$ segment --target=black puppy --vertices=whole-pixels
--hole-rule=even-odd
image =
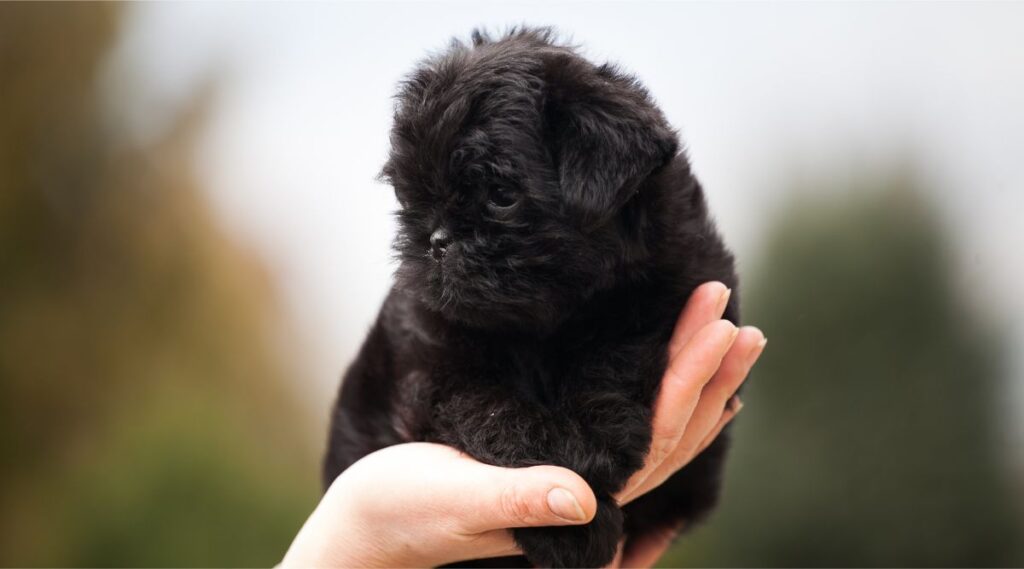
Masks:
[[[733,260],[710,221],[702,191],[679,147],[678,137],[637,80],[608,65],[596,66],[554,40],[551,30],[519,29],[496,40],[475,32],[471,46],[454,41],[448,50],[423,62],[404,82],[397,97],[390,156],[381,175],[393,185],[401,205],[396,282],[355,362],[347,372],[334,413],[324,471],[325,485],[364,454],[409,440],[449,444],[484,462],[502,466],[561,465],[581,474],[599,497],[596,518],[585,526],[515,529],[513,535],[531,563],[543,566],[601,566],[611,561],[623,532],[635,535],[685,521],[688,528],[715,504],[727,441],[726,434],[659,488],[620,510],[612,496],[642,464],[651,440],[652,405],[666,365],[668,341],[681,308],[697,285],[714,279],[736,288]],[[733,295],[725,317],[737,322],[737,295]]]

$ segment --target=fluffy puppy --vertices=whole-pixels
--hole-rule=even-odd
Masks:
[[[324,470],[325,485],[359,458],[380,448],[408,441],[429,441],[451,445],[488,464],[516,467],[553,463],[574,470],[587,480],[598,498],[597,516],[586,526],[514,529],[514,537],[531,563],[543,566],[601,566],[611,561],[621,537],[699,520],[715,504],[728,436],[723,433],[707,450],[658,489],[621,509],[612,497],[642,464],[651,439],[652,405],[666,364],[668,343],[677,316],[693,289],[709,279],[737,287],[733,260],[709,218],[703,192],[679,146],[677,135],[637,80],[609,65],[594,65],[554,39],[550,29],[518,29],[496,39],[475,32],[471,46],[454,41],[447,50],[422,62],[402,84],[397,96],[390,155],[381,176],[393,186],[400,203],[396,281],[359,354],[345,376],[333,417]],[[738,310],[734,293],[725,317],[737,323]]]

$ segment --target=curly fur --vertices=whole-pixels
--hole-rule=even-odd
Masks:
[[[700,520],[715,504],[728,436],[720,436],[708,450],[656,490],[620,510],[612,497],[642,464],[651,439],[651,409],[665,365],[667,345],[677,316],[693,289],[711,279],[737,287],[733,259],[710,221],[703,192],[679,146],[677,136],[639,81],[612,66],[591,64],[545,29],[516,29],[496,39],[475,32],[470,45],[454,41],[447,50],[422,62],[400,86],[391,138],[391,154],[382,172],[400,201],[396,281],[362,349],[345,376],[334,412],[324,470],[325,485],[360,457],[383,447],[409,441],[431,441],[451,445],[484,462],[513,467],[555,463],[583,475],[599,499],[596,519],[585,526],[515,529],[514,536],[530,562],[544,566],[602,566],[611,560],[620,537]],[[734,293],[725,317],[738,321],[738,299]],[[502,565],[527,561],[504,558]]]

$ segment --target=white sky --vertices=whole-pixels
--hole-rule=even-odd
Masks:
[[[309,364],[308,377],[297,379],[324,415],[342,371],[354,355],[389,286],[393,199],[390,189],[372,181],[385,157],[394,85],[420,57],[481,24],[496,30],[513,23],[553,25],[569,35],[595,60],[615,60],[642,78],[683,137],[725,236],[739,253],[741,272],[793,177],[830,173],[851,176],[886,165],[895,156],[914,160],[951,221],[958,238],[961,283],[979,304],[1013,332],[1008,341],[1017,356],[1014,408],[1024,408],[1024,268],[1022,216],[1024,202],[1024,3],[501,3],[150,3],[136,4],[114,62],[133,73],[134,81],[113,85],[114,94],[130,89],[133,97],[118,97],[117,112],[128,119],[140,138],[151,136],[202,80],[220,74],[220,89],[199,154],[200,173],[222,218],[239,238],[259,250],[275,273],[296,327],[296,341]],[[820,191],[842,191],[842,181]]]

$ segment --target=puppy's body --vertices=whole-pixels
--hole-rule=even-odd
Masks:
[[[391,158],[383,171],[401,200],[398,277],[364,346],[345,377],[334,415],[324,472],[326,484],[360,457],[386,446],[415,440],[449,444],[484,462],[505,466],[562,465],[584,476],[599,499],[597,516],[589,525],[514,530],[514,536],[534,565],[601,566],[609,562],[623,533],[636,534],[698,520],[715,503],[727,439],[725,434],[667,483],[621,510],[611,497],[642,464],[651,439],[651,409],[666,362],[667,345],[680,309],[697,285],[712,279],[736,288],[733,262],[709,219],[703,193],[665,120],[636,81],[607,66],[597,67],[552,41],[548,31],[516,31],[497,41],[477,36],[472,47],[454,44],[448,52],[424,63],[404,85],[396,112]],[[725,316],[737,322],[737,299],[734,294]]]

